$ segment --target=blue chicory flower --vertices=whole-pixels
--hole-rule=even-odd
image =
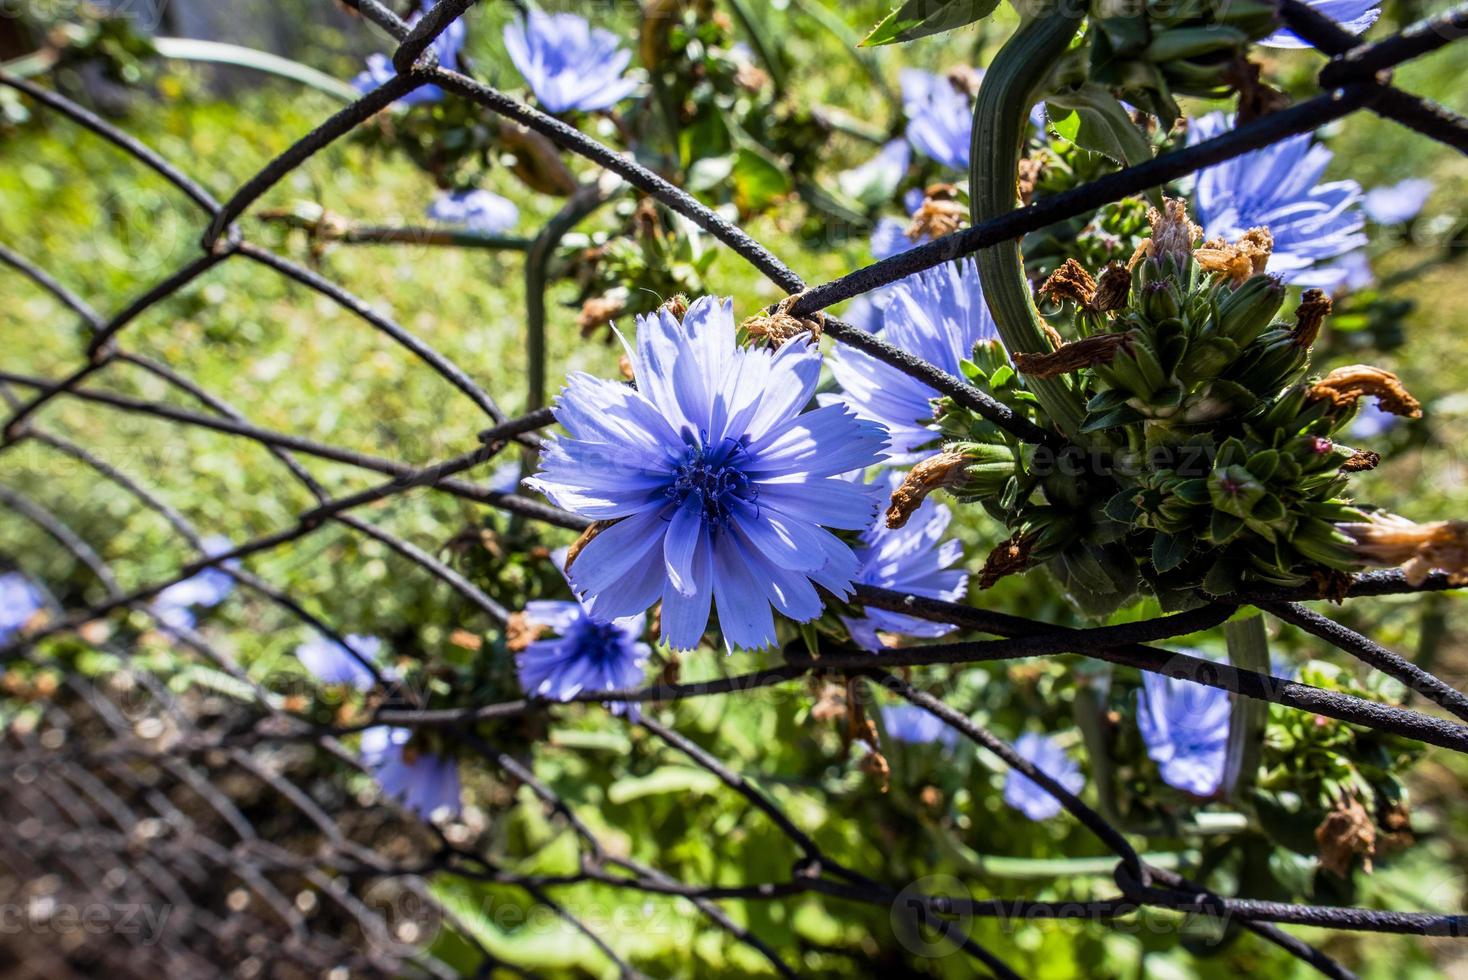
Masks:
[[[233,591],[235,580],[225,569],[212,566],[186,579],[166,587],[151,601],[150,610],[165,625],[185,629],[192,629],[197,621],[196,611],[214,608],[224,602]],[[202,541],[204,553],[211,557],[230,550],[234,547],[228,538],[213,534]],[[239,563],[236,559],[224,563],[226,568],[237,568]]]
[[[837,185],[844,194],[865,205],[874,206],[889,199],[906,175],[911,159],[911,148],[905,140],[895,139],[885,144],[871,160],[837,175]]]
[[[437,196],[427,209],[427,216],[434,220],[461,225],[471,231],[487,234],[498,234],[508,231],[518,222],[519,214],[517,206],[506,198],[483,189],[446,191]]]
[[[295,655],[305,668],[323,684],[350,686],[362,691],[368,690],[376,684],[373,675],[363,661],[378,662],[382,647],[380,638],[368,635],[350,634],[343,637],[346,646],[318,633],[296,647]]]
[[[1329,263],[1328,268],[1339,272],[1340,280],[1336,287],[1339,292],[1355,292],[1372,286],[1376,281],[1376,277],[1365,249],[1357,249]]]
[[[524,615],[529,624],[546,628],[558,636],[534,641],[516,657],[521,688],[528,694],[553,700],[567,700],[585,690],[604,691],[626,690],[639,684],[652,649],[640,640],[646,625],[645,615],[639,614],[608,622],[592,615],[583,602],[544,600],[527,602]],[[613,713],[638,717],[637,705],[619,702],[606,705]]]
[[[1360,34],[1373,25],[1380,15],[1379,0],[1305,0],[1306,5],[1335,22],[1342,28],[1353,34]],[[1278,48],[1307,48],[1312,46],[1290,30],[1283,27],[1257,43],[1263,46]]]
[[[726,644],[743,649],[761,649],[776,642],[771,607],[797,622],[819,617],[823,606],[816,585],[844,598],[859,568],[854,552],[825,528],[867,529],[879,503],[871,489],[841,477],[877,463],[884,444],[882,429],[836,404],[805,412],[820,377],[820,351],[803,337],[792,338],[775,351],[736,347],[732,302],[702,296],[689,307],[681,324],[667,309],[637,319],[636,350],[628,349],[637,388],[577,373],[568,378],[554,411],[570,435],[552,440],[542,455],[540,472],[524,484],[583,517],[613,522],[587,543],[569,571],[574,590],[603,621],[636,615],[661,598],[662,638],[677,650],[690,650],[699,644],[714,603]]]
[[[522,467],[519,460],[508,459],[496,466],[491,473],[486,483],[487,488],[497,493],[508,494],[516,494],[519,489],[522,476],[521,471]]]
[[[1374,188],[1365,192],[1362,201],[1362,208],[1370,219],[1379,224],[1402,224],[1414,218],[1422,211],[1434,189],[1434,182],[1425,178],[1407,178],[1395,184]]]
[[[44,607],[44,598],[38,588],[22,573],[14,571],[0,574],[0,644],[8,643],[32,617]]]
[[[1198,796],[1210,796],[1220,788],[1223,779],[1231,710],[1228,691],[1195,682],[1143,671],[1143,688],[1138,693],[1138,725],[1150,757],[1158,764],[1162,778],[1167,784]]]
[[[858,583],[951,602],[961,599],[967,590],[968,571],[953,567],[963,556],[963,546],[957,539],[942,540],[952,518],[951,510],[930,496],[924,500],[902,528],[890,529],[880,513],[875,524],[864,533],[856,552],[860,565],[856,578]],[[869,652],[880,652],[886,648],[877,632],[929,638],[945,635],[955,629],[953,625],[933,622],[898,613],[868,607],[863,616],[842,619],[857,644]],[[888,494],[900,485],[902,476],[890,471],[882,482]]]
[[[408,744],[413,734],[409,729],[385,726],[375,726],[362,731],[360,753],[363,764],[376,780],[385,796],[395,800],[426,820],[441,809],[455,815],[459,812],[461,803],[461,788],[456,760],[421,750]]]
[[[904,112],[908,119],[906,134],[908,140],[917,151],[950,169],[967,172],[969,168],[973,110],[970,96],[956,87],[946,78],[917,69],[903,69],[899,77]]]
[[[1373,398],[1365,400],[1354,419],[1350,423],[1347,431],[1352,438],[1361,439],[1371,439],[1381,437],[1401,423],[1401,417],[1381,408],[1379,401]]]
[[[970,357],[977,342],[998,340],[997,328],[985,303],[974,260],[966,258],[956,263],[947,263],[895,283],[882,314],[882,339],[949,373],[959,375],[961,361]],[[831,358],[831,372],[845,393],[839,398],[859,416],[879,423],[888,430],[894,462],[913,462],[915,450],[936,438],[927,421],[932,418],[932,400],[940,395],[934,388],[856,349],[840,348]]]
[[[970,166],[971,139],[973,119],[973,102],[967,91],[962,90],[949,78],[917,69],[904,69],[898,74],[904,112],[908,120],[906,136],[915,149],[944,166],[966,174]],[[1045,122],[1044,105],[1037,105],[1031,108],[1030,121],[1035,127],[1043,129]],[[983,69],[974,69],[974,78],[982,79]]]
[[[1223,238],[1232,241],[1253,227],[1266,226],[1273,237],[1273,250],[1268,270],[1290,284],[1333,289],[1344,279],[1344,271],[1324,263],[1366,245],[1360,208],[1361,188],[1354,180],[1317,183],[1334,155],[1326,147],[1312,142],[1311,134],[1300,134],[1204,169],[1198,173],[1194,191],[1195,212],[1208,239]],[[1233,127],[1233,118],[1217,111],[1191,121],[1188,133],[1189,146],[1220,135]]]
[[[466,28],[462,17],[453,21],[434,41],[431,47],[437,58],[440,66],[453,71],[459,68],[458,56],[466,39]],[[376,52],[368,55],[365,70],[353,78],[352,85],[358,92],[365,94],[377,88],[394,78],[396,73],[390,58],[382,53]],[[439,86],[430,84],[419,87],[396,101],[407,106],[437,103],[443,100],[445,93]],[[424,9],[432,5],[432,0],[427,0],[423,7],[408,19],[409,26],[416,24]]]
[[[1017,754],[1073,794],[1079,793],[1086,783],[1078,765],[1065,751],[1056,737],[1027,731],[1016,739],[1012,747]],[[1010,806],[1036,821],[1052,818],[1061,812],[1063,808],[1059,800],[1038,783],[1015,769],[1011,769],[1006,776],[1003,792],[1004,801]]]
[[[883,705],[880,710],[884,731],[889,738],[911,744],[938,743],[951,752],[957,745],[959,733],[932,713],[915,704]]]
[[[630,50],[623,48],[616,35],[604,29],[591,27],[586,19],[571,13],[548,14],[532,7],[523,20],[512,21],[504,28],[504,42],[511,60],[529,85],[542,107],[554,114],[571,110],[592,111],[606,109],[633,93],[637,80],[621,77],[632,57]]]
[[[879,261],[908,251],[927,241],[927,236],[915,241],[907,235],[909,223],[889,216],[879,218],[870,236],[870,246],[873,256]]]

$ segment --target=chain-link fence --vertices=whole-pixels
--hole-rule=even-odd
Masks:
[[[430,44],[473,0],[441,0],[411,27],[377,0],[350,4],[397,39],[395,78],[323,121],[222,202],[179,165],[67,97],[24,79],[0,74],[0,84],[108,141],[175,187],[208,223],[198,253],[114,312],[99,311],[26,255],[25,241],[0,244],[0,261],[80,317],[87,337],[81,365],[59,379],[0,370],[0,391],[10,408],[0,453],[38,444],[92,471],[162,518],[199,556],[165,580],[126,590],[93,548],[43,501],[0,484],[8,519],[31,523],[94,577],[106,597],[88,606],[52,607],[46,621],[4,645],[0,658],[42,664],[40,641],[73,632],[113,644],[96,625],[118,612],[155,617],[157,629],[237,686],[229,695],[201,686],[178,692],[116,648],[123,670],[100,677],[63,665],[59,688],[39,692],[40,722],[7,732],[0,758],[5,844],[0,849],[8,954],[37,972],[78,958],[116,976],[210,974],[221,961],[239,963],[243,975],[457,974],[423,950],[455,917],[425,887],[434,874],[514,886],[586,936],[625,976],[638,971],[615,953],[596,924],[556,896],[583,882],[679,898],[786,976],[797,970],[719,906],[725,899],[783,903],[810,892],[890,908],[892,925],[914,956],[961,950],[994,976],[1014,976],[1001,950],[979,946],[965,928],[975,918],[1109,922],[1160,909],[1226,922],[1257,934],[1332,977],[1351,972],[1280,926],[1462,937],[1468,918],[1432,909],[1403,913],[1221,896],[1153,863],[1095,809],[987,730],[906,679],[906,669],[1074,654],[1196,681],[1246,697],[1468,753],[1468,696],[1376,642],[1298,603],[1320,598],[1313,586],[1212,599],[1197,609],[1124,625],[1075,630],[972,607],[862,586],[860,602],[993,637],[895,649],[882,656],[787,649],[783,665],[724,679],[577,695],[578,702],[665,704],[692,698],[739,698],[819,675],[858,693],[868,684],[909,701],[1039,784],[1116,856],[1114,898],[1067,904],[1015,895],[944,898],[942,883],[890,884],[832,859],[759,785],[651,716],[607,716],[607,724],[635,726],[713,777],[787,837],[795,859],[785,878],[736,884],[683,881],[623,856],[533,771],[527,756],[485,740],[480,722],[539,716],[553,706],[533,698],[425,709],[422,695],[357,657],[387,693],[352,725],[321,726],[295,712],[290,694],[261,684],[190,624],[160,618],[150,599],[211,569],[357,656],[343,636],[353,624],[325,622],[286,592],[246,569],[250,559],[333,526],[375,540],[454,591],[502,629],[513,614],[439,557],[370,522],[371,505],[408,493],[434,493],[578,532],[591,522],[530,497],[477,483],[471,475],[511,445],[533,449],[554,417],[543,407],[511,419],[471,375],[409,329],[315,272],[245,238],[235,221],[303,162],[418,87],[432,84],[594,163],[702,228],[796,299],[790,313],[807,317],[849,298],[1364,109],[1468,152],[1468,121],[1393,86],[1391,68],[1451,43],[1468,31],[1468,7],[1460,7],[1379,41],[1363,44],[1298,0],[1280,0],[1282,20],[1327,56],[1318,96],[1243,123],[1237,129],[972,226],[818,286],[806,283],[765,247],[674,184],[562,122],[431,59]],[[255,263],[342,307],[446,380],[487,423],[477,443],[432,465],[414,466],[262,427],[167,364],[126,348],[127,330],[145,312],[223,263]],[[438,731],[511,784],[526,787],[578,841],[578,871],[556,876],[517,873],[428,824],[352,796],[335,775],[360,763],[339,739],[375,725]],[[146,487],[142,476],[37,422],[41,407],[70,398],[257,443],[316,502],[274,532],[209,552],[201,529]],[[1218,625],[1244,604],[1253,604],[1397,680],[1446,714],[1397,707],[1163,649],[1155,644]],[[914,377],[1025,441],[1054,438],[975,388],[848,323],[826,316],[824,332]],[[180,397],[148,402],[87,384],[122,365],[147,373]],[[1441,573],[1414,587],[1395,571],[1356,576],[1343,599],[1449,589]],[[300,460],[315,457],[381,477],[361,492],[332,497]],[[602,193],[592,186],[574,198],[528,250],[532,264]],[[480,975],[526,972],[493,956],[466,928],[458,933],[481,957]]]

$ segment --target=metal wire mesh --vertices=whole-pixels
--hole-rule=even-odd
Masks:
[[[995,976],[1016,976],[1002,957],[963,934],[967,917],[1112,921],[1148,907],[1226,918],[1335,978],[1351,972],[1280,925],[1442,936],[1464,936],[1468,917],[1429,910],[1407,913],[1223,897],[1155,865],[1099,813],[984,728],[899,675],[899,668],[1076,654],[1212,684],[1234,693],[1468,753],[1468,697],[1429,672],[1298,602],[1319,597],[1308,588],[1235,595],[1188,612],[1119,626],[1074,630],[970,607],[863,586],[860,601],[994,637],[893,650],[883,658],[786,650],[785,665],[718,680],[583,694],[575,700],[626,703],[733,697],[815,675],[878,685],[928,712],[1045,788],[1116,857],[1114,898],[1063,904],[1005,896],[958,900],[895,887],[831,859],[764,790],[685,736],[647,717],[628,721],[708,773],[779,828],[797,855],[787,878],[734,885],[682,881],[618,854],[524,760],[474,734],[473,722],[542,714],[552,706],[530,698],[425,710],[415,692],[395,685],[361,725],[325,728],[292,713],[289,699],[263,688],[224,651],[188,626],[159,621],[158,628],[248,693],[244,701],[196,688],[178,694],[141,666],[100,681],[71,669],[44,702],[44,723],[0,745],[0,818],[10,830],[0,854],[0,886],[56,917],[58,895],[73,909],[135,910],[131,919],[71,933],[96,965],[119,976],[209,973],[223,959],[267,975],[455,974],[415,945],[397,917],[453,917],[428,895],[422,880],[435,872],[518,887],[584,933],[624,976],[638,972],[554,896],[582,882],[681,898],[785,976],[796,970],[718,905],[724,899],[781,902],[812,892],[885,907],[966,952]],[[209,223],[197,254],[114,313],[102,313],[23,254],[23,243],[0,245],[0,261],[80,317],[87,336],[83,363],[60,379],[0,371],[0,394],[10,407],[0,452],[38,443],[88,468],[160,516],[199,556],[167,579],[124,590],[107,563],[45,503],[0,484],[0,502],[15,518],[32,523],[95,577],[106,597],[84,608],[55,608],[48,623],[0,649],[0,661],[41,660],[35,644],[129,610],[153,616],[150,598],[211,567],[327,638],[341,643],[345,626],[324,621],[239,562],[334,526],[376,540],[452,589],[502,628],[511,613],[448,564],[361,516],[369,505],[422,489],[576,531],[589,522],[533,499],[488,488],[468,476],[513,443],[531,447],[554,418],[544,407],[511,419],[468,373],[402,325],[318,274],[246,239],[235,221],[300,164],[407,93],[428,83],[536,132],[601,167],[696,223],[797,300],[790,312],[808,315],[920,271],[1365,109],[1468,153],[1468,121],[1392,86],[1391,68],[1454,41],[1468,29],[1468,6],[1461,6],[1378,42],[1361,43],[1297,0],[1280,0],[1284,22],[1326,55],[1321,95],[1244,124],[1224,135],[1129,168],[811,287],[760,243],[660,176],[559,121],[424,56],[431,43],[473,0],[441,0],[411,28],[377,0],[351,4],[397,39],[397,77],[323,121],[222,202],[176,165],[72,100],[20,78],[0,75],[0,83],[110,142],[177,188]],[[488,423],[477,444],[431,465],[415,466],[263,428],[165,363],[124,348],[125,331],[143,313],[222,263],[243,261],[271,270],[360,318],[452,385]],[[556,877],[519,874],[386,807],[361,804],[320,768],[359,764],[338,739],[371,724],[442,729],[509,781],[526,786],[578,838],[579,871]],[[204,533],[122,467],[37,424],[37,410],[57,399],[75,399],[257,443],[315,500],[292,522],[220,553],[204,554]],[[1254,604],[1394,678],[1456,719],[1387,705],[1165,650],[1151,644],[1218,625],[1243,604]],[[1054,439],[973,387],[839,319],[827,317],[826,333],[897,367],[1029,442]],[[142,370],[175,391],[193,408],[114,394],[85,383],[119,364]],[[302,456],[333,461],[383,478],[366,490],[332,497],[299,461]],[[1413,587],[1397,572],[1355,577],[1347,598],[1447,589],[1441,574]],[[527,972],[498,960],[466,930],[489,972]],[[34,965],[60,953],[43,942],[26,951]],[[585,195],[557,219],[562,231],[583,212]],[[168,908],[167,922],[147,921],[146,909]]]

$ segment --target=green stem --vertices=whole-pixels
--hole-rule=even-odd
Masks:
[[[970,167],[971,216],[975,225],[997,217],[1017,207],[1017,172],[1029,123],[1030,109],[1041,96],[1052,68],[1064,53],[1082,22],[1079,12],[1058,7],[1027,21],[1002,47],[984,76],[975,108]],[[1052,349],[1032,300],[1017,239],[985,248],[977,254],[977,263],[983,292],[1005,346],[1011,352],[1047,352]],[[1050,419],[1063,434],[1072,438],[1078,433],[1085,414],[1084,402],[1067,378],[1026,379]]]
[[[1077,668],[1073,715],[1083,738],[1097,794],[1098,810],[1110,822],[1119,826],[1125,822],[1121,816],[1116,793],[1115,769],[1106,733],[1106,715],[1112,679],[1113,666],[1108,663],[1084,664]]]
[[[1268,718],[1268,702],[1251,698],[1235,696],[1230,721],[1223,786],[1229,800],[1236,800],[1252,787],[1258,770],[1265,726]],[[1270,674],[1268,639],[1263,618],[1256,614],[1246,619],[1229,621],[1224,628],[1229,658],[1235,668]]]

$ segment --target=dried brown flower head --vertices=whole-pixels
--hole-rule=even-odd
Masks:
[[[1371,872],[1371,862],[1376,852],[1376,836],[1374,824],[1361,802],[1354,797],[1347,797],[1338,801],[1315,831],[1315,837],[1319,850],[1319,859],[1322,867],[1343,878],[1349,874],[1355,858],[1360,856],[1364,871]]]
[[[781,300],[772,313],[755,315],[745,319],[740,326],[752,340],[765,343],[773,347],[779,347],[792,338],[806,333],[812,342],[817,342],[822,335],[824,326],[824,313],[818,313],[809,318],[794,316],[788,312],[799,298],[798,293]]]
[[[1016,370],[1025,375],[1038,378],[1051,378],[1081,369],[1111,362],[1119,352],[1130,348],[1131,334],[1127,332],[1096,335],[1067,343],[1048,353],[1034,353],[1016,352],[1013,357]]]
[[[506,625],[506,645],[511,653],[519,653],[525,650],[542,635],[545,630],[544,626],[530,621],[524,612],[516,612],[511,614]]]
[[[1030,536],[1015,532],[1010,538],[1000,544],[988,555],[980,574],[979,586],[981,590],[988,590],[1001,579],[1009,575],[1022,572],[1029,569],[1033,540]]]
[[[1273,247],[1272,234],[1265,227],[1256,227],[1244,233],[1236,242],[1231,244],[1221,239],[1210,240],[1194,252],[1194,258],[1205,271],[1228,276],[1236,286],[1252,276],[1264,273]]]
[[[898,488],[892,493],[890,505],[886,515],[887,527],[895,529],[904,526],[925,498],[933,491],[944,487],[955,486],[961,481],[966,457],[960,452],[946,450],[917,463]]]
[[[1148,213],[1148,220],[1151,227],[1151,237],[1143,241],[1129,264],[1133,265],[1143,256],[1159,260],[1170,256],[1184,267],[1192,256],[1195,243],[1202,237],[1202,229],[1188,218],[1185,202],[1181,199],[1165,198],[1162,211],[1152,207]]]
[[[1107,312],[1124,308],[1127,304],[1131,288],[1132,276],[1129,270],[1118,262],[1111,262],[1098,279],[1095,293],[1091,305],[1093,312]]]
[[[1069,258],[1052,273],[1040,287],[1039,293],[1042,297],[1047,296],[1058,302],[1067,300],[1088,308],[1096,295],[1097,283],[1090,273],[1073,258]]]
[[[1381,457],[1379,453],[1368,450],[1358,450],[1343,463],[1339,469],[1343,472],[1350,473],[1368,471],[1376,468],[1381,463]]]
[[[667,312],[681,323],[688,309],[689,304],[686,296],[682,294],[676,294],[663,302],[659,309]]]
[[[1336,411],[1351,410],[1362,396],[1375,396],[1381,409],[1390,413],[1409,418],[1421,418],[1421,404],[1408,392],[1394,374],[1379,368],[1359,364],[1336,368],[1309,389],[1310,400],[1329,400]]]
[[[1296,312],[1296,325],[1293,332],[1294,344],[1303,349],[1309,349],[1315,342],[1326,318],[1332,310],[1332,300],[1321,290],[1313,288],[1305,291]]]
[[[1040,157],[1026,157],[1021,159],[1018,166],[1017,187],[1017,193],[1022,204],[1027,205],[1031,203],[1036,185],[1043,174],[1047,165],[1044,159]]]
[[[1419,524],[1396,515],[1375,515],[1370,522],[1336,524],[1336,528],[1354,540],[1353,555],[1364,564],[1390,567],[1399,565],[1410,585],[1419,586],[1434,569],[1445,572],[1453,585],[1468,585],[1468,521],[1442,521]]]
[[[625,302],[621,298],[605,295],[591,298],[584,302],[577,318],[577,325],[582,338],[589,338],[598,328],[608,325],[625,310]]]

